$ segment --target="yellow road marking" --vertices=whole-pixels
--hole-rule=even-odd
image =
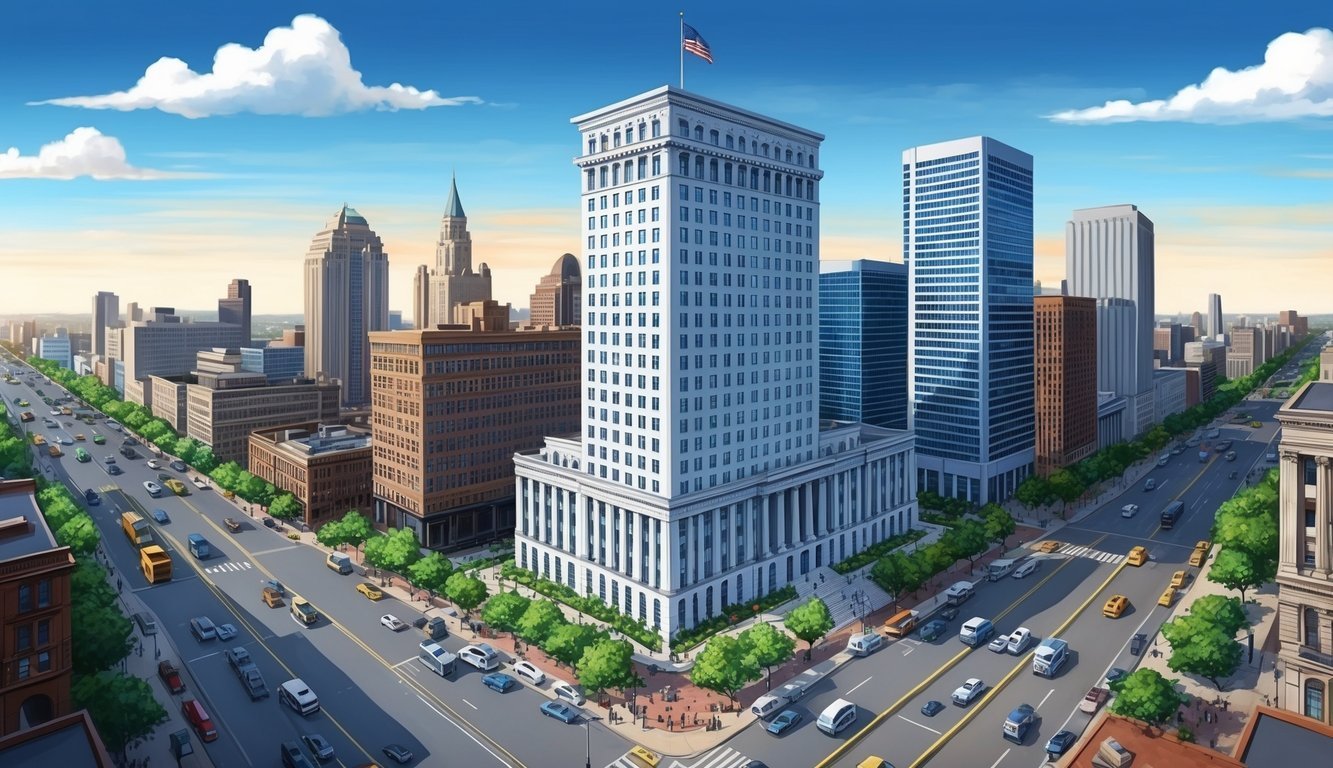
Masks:
[[[846,754],[852,747],[900,709],[906,703],[917,696],[973,651],[977,650],[980,646],[966,648],[947,661],[920,683],[882,711],[865,726],[850,737],[817,764],[814,768],[825,768]],[[996,616],[993,622],[997,622],[1012,611],[1053,578],[1064,568],[1076,561],[1076,558],[1067,558],[1064,562],[1053,570]],[[1104,534],[1091,544],[1096,545],[1110,534]]]

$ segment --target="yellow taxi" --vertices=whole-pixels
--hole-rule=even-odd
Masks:
[[[1135,546],[1130,551],[1127,556],[1128,565],[1133,566],[1141,566],[1148,560],[1148,552],[1144,546]]]
[[[1188,564],[1194,567],[1202,567],[1209,554],[1210,546],[1210,542],[1205,540],[1199,540],[1196,544],[1194,549],[1189,557]]]
[[[1124,612],[1129,604],[1128,598],[1122,595],[1113,595],[1105,604],[1103,610],[1104,617],[1115,619],[1120,617]]]
[[[1159,598],[1158,605],[1166,607],[1170,607],[1174,602],[1176,595],[1176,589],[1169,586],[1162,594]]]
[[[857,768],[893,768],[892,765],[882,758],[875,756],[871,756],[866,758],[857,764]]]
[[[650,768],[656,768],[661,760],[661,756],[639,745],[636,745],[629,750],[628,755],[636,766],[641,765]]]
[[[1170,587],[1179,589],[1183,588],[1189,580],[1189,573],[1184,570],[1178,570],[1173,573],[1170,583]]]
[[[355,590],[374,602],[383,599],[383,593],[381,589],[369,583],[363,582],[356,584]]]
[[[1047,540],[1042,542],[1036,547],[1037,551],[1044,553],[1052,553],[1060,549],[1064,546],[1062,542],[1051,540]]]
[[[1211,547],[1211,542],[1208,540],[1198,540],[1194,546],[1194,549],[1209,550]]]

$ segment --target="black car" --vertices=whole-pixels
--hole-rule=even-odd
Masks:
[[[1071,731],[1067,730],[1061,730],[1052,736],[1048,741],[1044,749],[1051,758],[1057,757],[1065,753],[1077,740],[1077,735]]]
[[[131,437],[127,437],[122,441],[122,446],[127,446],[131,447],[140,445],[139,443],[135,438]]]
[[[171,469],[172,469],[178,472],[184,472],[188,469],[186,465],[183,461],[177,460],[173,460],[169,465]]]
[[[1130,646],[1131,655],[1139,656],[1146,645],[1147,637],[1145,633],[1137,633],[1132,638]]]
[[[413,753],[407,748],[401,745],[395,744],[390,744],[383,747],[383,753],[391,759],[400,764],[408,764],[413,758]]]
[[[95,506],[100,504],[100,498],[94,489],[89,489],[84,492],[85,501],[88,506]]]
[[[951,621],[957,618],[959,614],[958,608],[953,606],[947,606],[940,610],[937,615],[939,619],[946,621]]]
[[[108,474],[113,476],[122,474],[123,472],[119,465],[113,464],[107,466],[106,470]]]
[[[922,706],[921,711],[922,714],[928,717],[932,717],[937,714],[945,708],[943,704],[936,700],[931,700]]]

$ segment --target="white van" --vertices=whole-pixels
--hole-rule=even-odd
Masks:
[[[994,627],[991,621],[982,617],[973,617],[963,624],[959,634],[960,640],[965,644],[972,646],[979,646],[988,642],[995,632]]]
[[[310,715],[320,710],[320,704],[318,698],[313,692],[300,678],[285,681],[279,688],[279,701],[287,703],[292,709],[302,715]]]
[[[819,716],[817,720],[817,729],[831,736],[835,736],[856,721],[857,713],[857,706],[853,703],[841,698],[836,700],[826,708]]]
[[[552,679],[551,691],[555,695],[557,699],[567,702],[575,706],[581,706],[586,703],[586,698],[581,690],[577,687],[569,683],[563,681]]]
[[[973,583],[965,581],[961,581],[954,584],[945,591],[946,603],[950,605],[960,605],[972,597],[975,592]]]
[[[861,657],[870,655],[884,645],[884,638],[872,630],[863,633],[850,636],[847,646],[847,650],[856,656]]]
[[[751,708],[751,712],[760,719],[767,719],[783,710],[789,702],[783,697],[773,694],[768,694],[761,697],[755,701]]]
[[[488,672],[498,669],[500,665],[500,659],[494,648],[485,643],[469,644],[459,651],[458,656],[461,660],[481,671]]]
[[[1024,578],[1036,571],[1040,565],[1040,561],[1035,559],[1029,559],[1024,562],[1015,569],[1012,575],[1013,578],[1018,579]]]
[[[418,661],[442,677],[447,677],[454,669],[457,656],[444,649],[436,643],[427,641],[419,644],[419,649]]]

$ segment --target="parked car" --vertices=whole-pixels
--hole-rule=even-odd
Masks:
[[[580,713],[573,707],[562,702],[552,701],[548,701],[540,704],[540,711],[545,715],[559,720],[564,723],[569,724],[577,721]]]
[[[216,635],[218,640],[225,642],[235,638],[238,632],[234,625],[229,623],[224,623],[216,627]]]
[[[766,730],[771,734],[779,736],[797,725],[800,721],[802,716],[799,711],[792,709],[787,709],[782,712],[772,721],[766,726]]]
[[[170,468],[178,472],[185,472],[187,468],[186,464],[182,461],[178,460],[174,460],[169,463]]]
[[[363,582],[356,585],[355,590],[374,602],[383,599],[383,591],[378,587],[369,583]]]
[[[168,689],[170,693],[175,694],[181,693],[185,691],[185,687],[178,670],[169,659],[159,662],[158,669],[159,676]]]
[[[1131,638],[1130,651],[1133,656],[1139,656],[1146,645],[1147,637],[1145,633],[1137,633]]]
[[[154,459],[150,459],[145,463],[148,468],[156,470],[161,468],[161,463]]]
[[[512,669],[514,674],[527,680],[534,685],[540,685],[545,681],[546,677],[545,673],[526,659],[513,664]]]
[[[380,624],[392,631],[397,632],[405,629],[407,624],[391,614],[387,614],[380,617]]]
[[[483,684],[495,691],[503,693],[518,685],[517,680],[508,674],[496,672],[484,676],[482,679]]]
[[[217,638],[217,634],[215,626],[211,620],[207,616],[193,617],[189,623],[191,633],[201,642],[212,640]]]
[[[1052,736],[1048,741],[1045,747],[1048,756],[1054,757],[1058,757],[1068,750],[1077,740],[1077,735],[1071,731],[1065,730],[1061,730]]]
[[[947,623],[939,620],[933,620],[924,625],[920,631],[920,637],[922,641],[931,642],[941,637],[947,630]]]
[[[1008,642],[1008,636],[1000,635],[990,642],[987,649],[997,653],[1006,653]]]

